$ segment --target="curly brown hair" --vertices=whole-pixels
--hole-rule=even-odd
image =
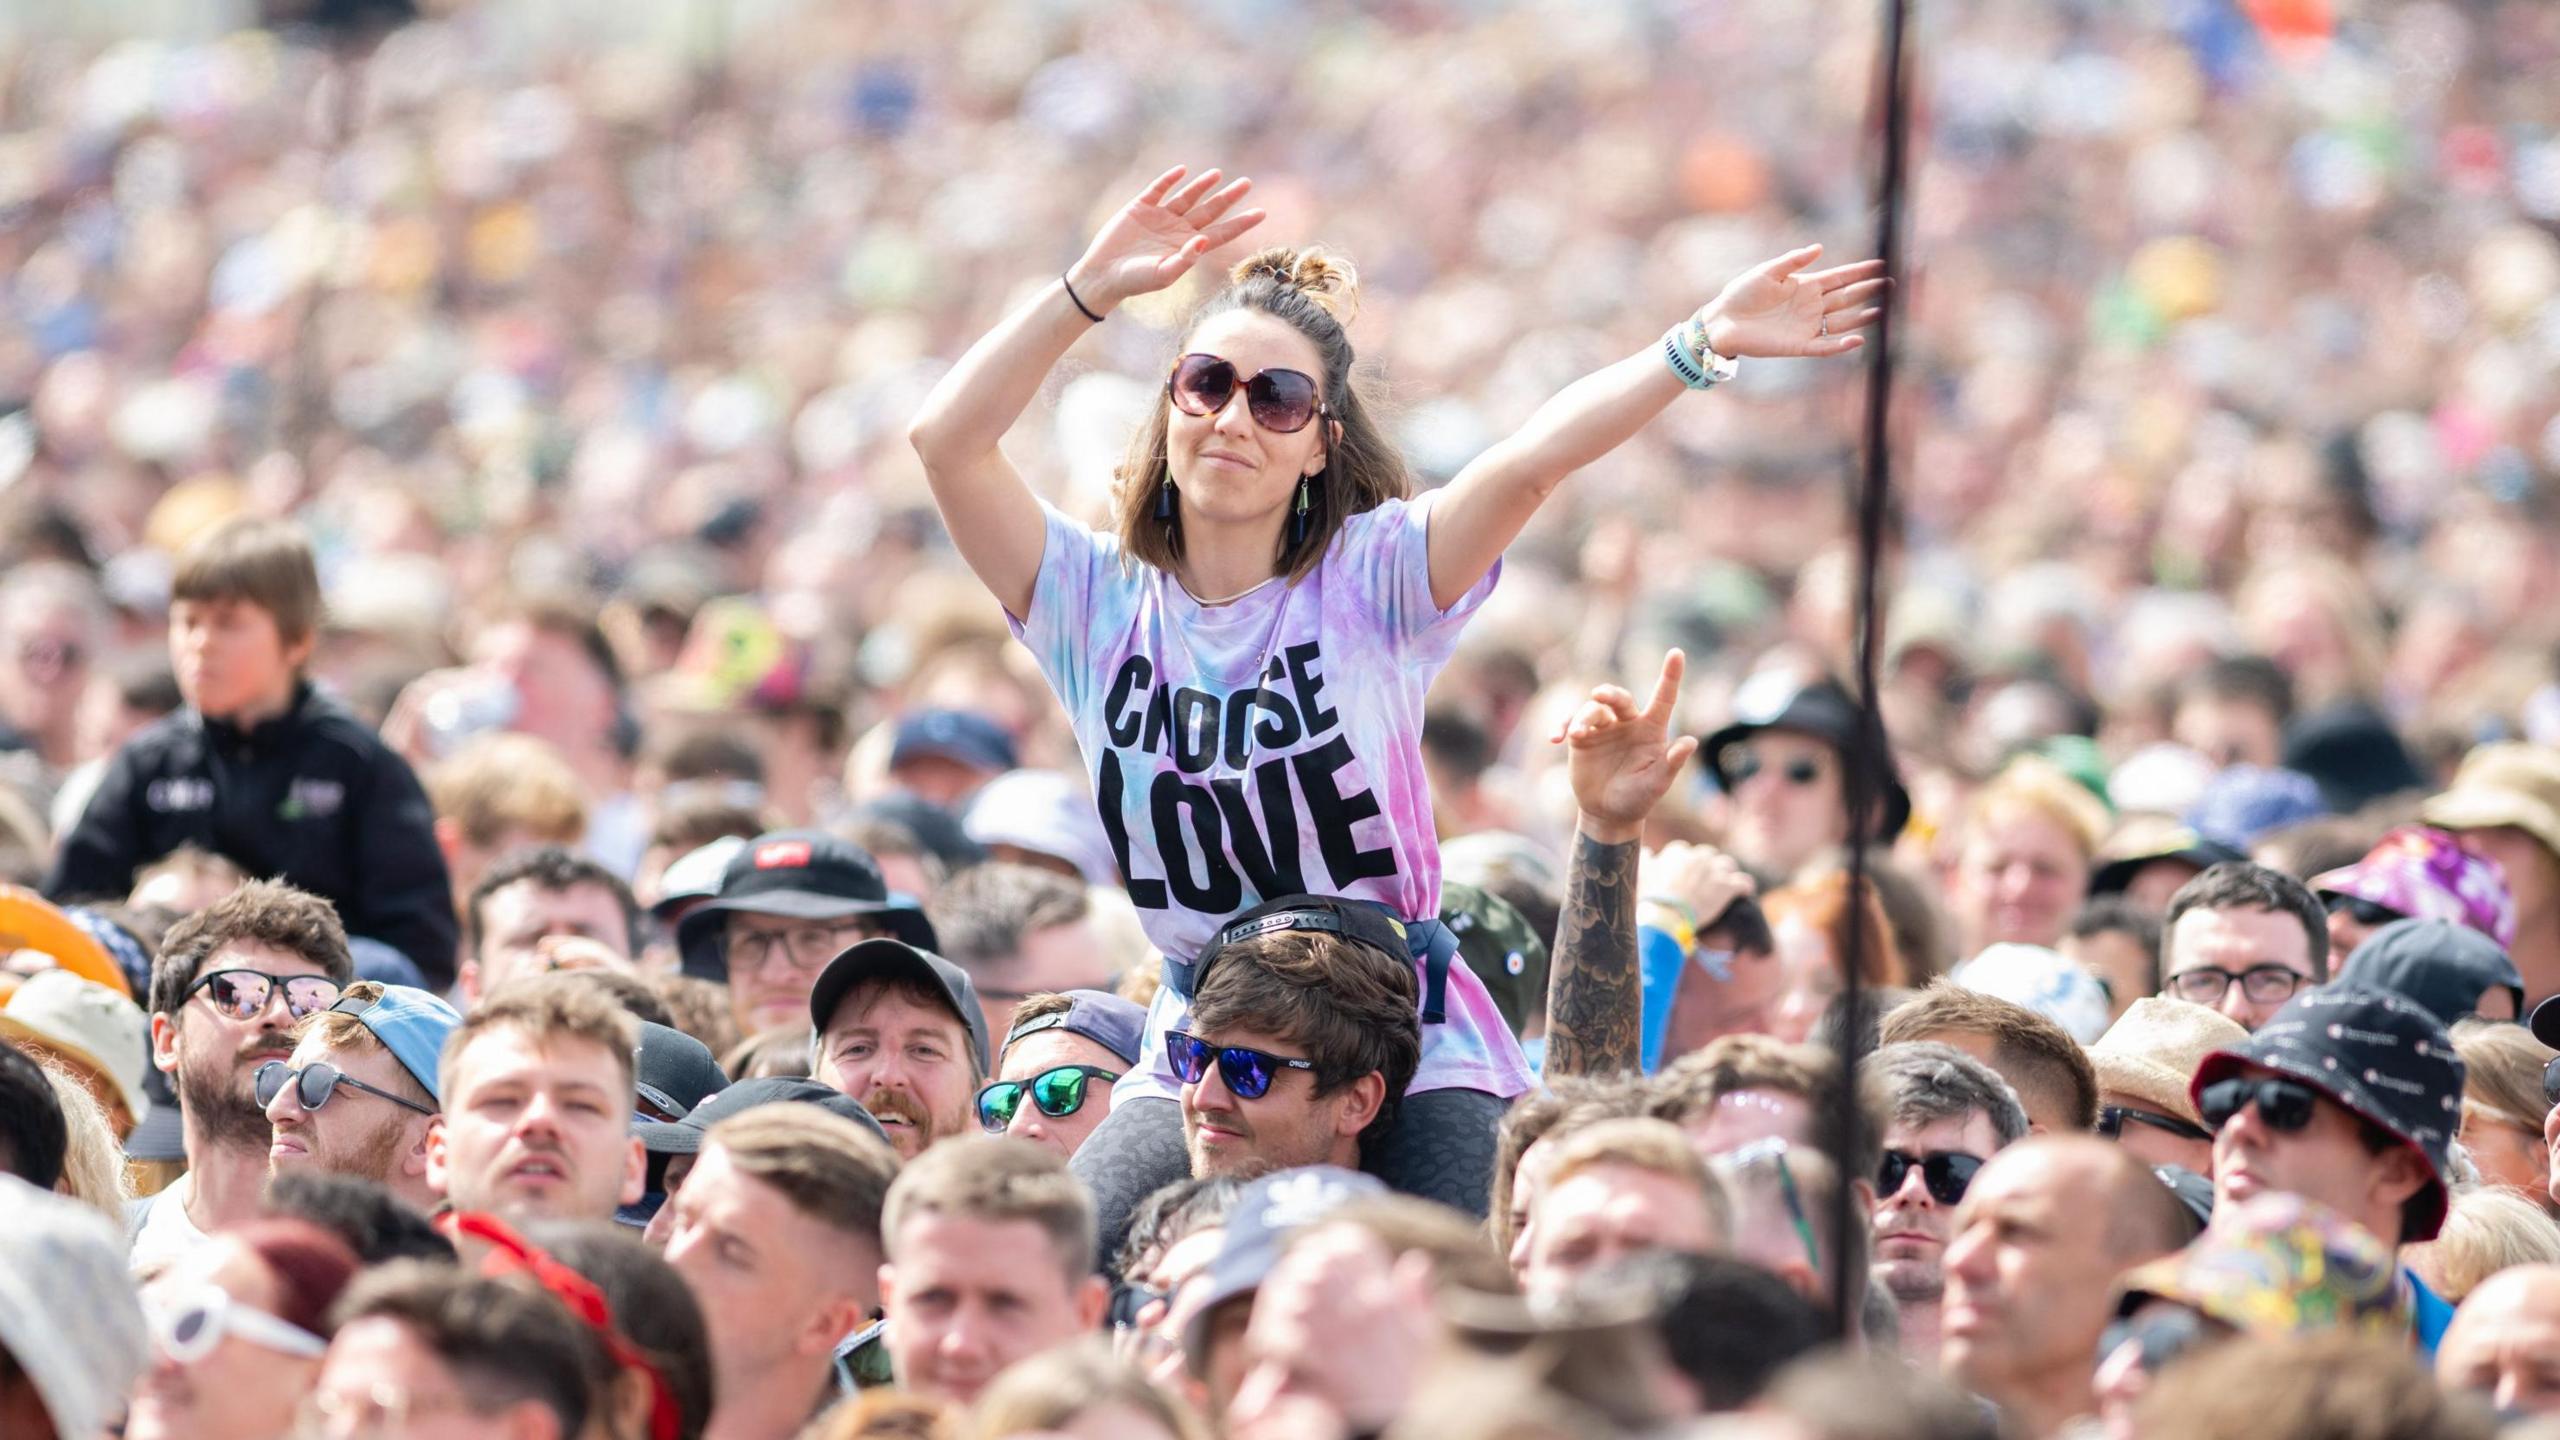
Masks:
[[[149,1004],[154,1014],[175,1014],[183,1004],[202,964],[236,942],[251,942],[283,952],[314,965],[342,987],[354,981],[355,974],[343,923],[329,901],[280,881],[264,880],[250,882],[171,928],[154,963]]]
[[[1387,1124],[1417,1069],[1420,1049],[1419,986],[1410,961],[1326,932],[1283,930],[1241,940],[1220,950],[1216,964],[1201,979],[1190,1010],[1193,1027],[1206,1035],[1235,1026],[1269,1034],[1302,1049],[1314,1065],[1315,1094],[1328,1096],[1373,1071],[1385,1078],[1385,1099],[1364,1140]]]

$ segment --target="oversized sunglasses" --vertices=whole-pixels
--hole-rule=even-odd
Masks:
[[[1254,1100],[1266,1095],[1282,1069],[1313,1071],[1317,1068],[1311,1060],[1282,1057],[1247,1047],[1218,1047],[1184,1031],[1166,1031],[1168,1061],[1183,1085],[1203,1083],[1214,1060],[1225,1086],[1239,1099]]]
[[[1820,779],[1821,769],[1817,761],[1801,757],[1787,763],[1775,772],[1791,786],[1797,788],[1810,787]],[[1735,755],[1728,767],[1733,784],[1737,787],[1755,778],[1769,768],[1768,764],[1756,751],[1744,750]]]
[[[255,1096],[261,1109],[268,1107],[291,1083],[302,1110],[316,1112],[324,1107],[340,1086],[380,1098],[421,1114],[436,1115],[436,1110],[347,1075],[327,1063],[316,1063],[298,1070],[289,1067],[285,1061],[267,1061],[254,1074]]]
[[[1117,1073],[1087,1065],[1064,1065],[1041,1072],[1027,1081],[999,1081],[988,1084],[977,1093],[976,1106],[980,1127],[993,1134],[1005,1131],[1017,1114],[1026,1094],[1040,1113],[1054,1119],[1076,1114],[1086,1100],[1090,1080],[1113,1082],[1120,1078]]]
[[[1914,1168],[1920,1172],[1927,1192],[1939,1205],[1951,1207],[1961,1202],[1975,1176],[1986,1162],[1982,1157],[1960,1152],[1934,1152],[1924,1156],[1915,1156],[1903,1151],[1889,1149],[1884,1152],[1878,1178],[1879,1194],[1888,1197],[1900,1192]]]
[[[1293,433],[1303,429],[1319,414],[1325,413],[1316,380],[1301,372],[1284,368],[1267,369],[1244,380],[1231,362],[1213,355],[1194,353],[1182,356],[1175,364],[1167,387],[1174,406],[1193,416],[1212,416],[1226,408],[1240,382],[1245,390],[1250,414],[1260,427],[1276,433]]]
[[[2120,1139],[2126,1123],[2151,1127],[2183,1139],[2208,1142],[2213,1138],[2210,1132],[2178,1118],[2122,1106],[2102,1106],[2095,1133],[2109,1140]]]
[[[192,1365],[210,1355],[229,1334],[272,1351],[298,1357],[318,1357],[326,1352],[325,1340],[276,1316],[238,1302],[218,1287],[206,1286],[148,1298],[145,1304],[155,1343],[163,1354],[180,1365]]]
[[[265,1009],[277,988],[282,988],[290,1015],[297,1020],[330,1007],[339,999],[340,985],[326,976],[283,976],[247,969],[222,969],[205,974],[188,987],[184,999],[203,991],[216,1010],[232,1020],[251,1020]]]
[[[2299,1082],[2273,1077],[2249,1078],[2225,1079],[2205,1087],[2197,1096],[2199,1114],[2211,1129],[2218,1130],[2254,1102],[2263,1122],[2274,1131],[2290,1133],[2300,1131],[2311,1123],[2317,1108],[2318,1092]]]

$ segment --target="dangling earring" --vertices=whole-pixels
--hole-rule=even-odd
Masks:
[[[1302,475],[1296,496],[1289,532],[1289,544],[1292,549],[1302,545],[1306,541],[1309,528],[1310,494],[1310,477]]]
[[[1171,522],[1175,514],[1174,487],[1168,475],[1161,485],[1154,511],[1154,519],[1162,524]]]

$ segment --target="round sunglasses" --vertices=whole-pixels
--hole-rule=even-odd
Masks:
[[[1189,1033],[1170,1030],[1165,1032],[1169,1065],[1184,1085],[1203,1083],[1214,1060],[1225,1086],[1240,1100],[1256,1100],[1266,1095],[1282,1069],[1313,1071],[1317,1068],[1311,1060],[1278,1056],[1248,1047],[1217,1047]]]
[[[1077,1112],[1087,1099],[1089,1081],[1115,1082],[1120,1075],[1098,1067],[1070,1064],[1040,1072],[1027,1081],[994,1081],[980,1090],[975,1100],[980,1127],[991,1134],[1007,1131],[1027,1094],[1040,1114],[1061,1119]]]
[[[299,1357],[318,1357],[326,1352],[325,1340],[274,1315],[238,1302],[218,1287],[206,1286],[148,1298],[145,1305],[159,1351],[180,1365],[192,1365],[210,1355],[229,1334],[269,1350]]]
[[[2217,1131],[2250,1104],[2255,1103],[2262,1121],[2272,1130],[2289,1133],[2301,1131],[2310,1124],[2317,1110],[2318,1092],[2301,1082],[2272,1077],[2224,1079],[2206,1087],[2196,1096],[2199,1114],[2209,1128]]]
[[[294,1086],[298,1103],[305,1111],[316,1112],[323,1108],[340,1086],[380,1098],[421,1114],[436,1115],[438,1111],[354,1078],[325,1063],[316,1063],[298,1070],[290,1068],[285,1061],[267,1061],[254,1074],[255,1098],[262,1109],[268,1107],[289,1083]]]
[[[1920,1171],[1926,1191],[1939,1205],[1951,1207],[1961,1202],[1975,1176],[1986,1162],[1984,1158],[1961,1152],[1934,1152],[1924,1156],[1916,1156],[1904,1151],[1888,1149],[1883,1154],[1878,1180],[1878,1195],[1888,1197],[1900,1192],[1913,1169]]]
[[[1191,416],[1213,416],[1224,409],[1241,383],[1246,393],[1249,413],[1260,427],[1276,433],[1296,433],[1327,409],[1319,400],[1319,384],[1311,377],[1293,369],[1271,368],[1244,380],[1230,361],[1210,354],[1190,353],[1177,360],[1167,385],[1172,404]]]
[[[340,985],[326,976],[282,976],[254,970],[233,968],[209,972],[190,985],[182,998],[190,998],[202,991],[216,1010],[232,1020],[250,1020],[264,1010],[278,987],[282,987],[289,1013],[296,1020],[330,1007],[339,998]]]

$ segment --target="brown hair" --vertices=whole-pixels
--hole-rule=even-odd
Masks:
[[[895,1264],[900,1236],[913,1216],[948,1215],[991,1223],[1026,1221],[1044,1231],[1051,1243],[1054,1256],[1071,1286],[1095,1271],[1097,1223],[1092,1199],[1055,1150],[984,1134],[936,1143],[903,1169],[889,1191],[881,1226],[890,1261]]]
[[[1823,934],[1836,958],[1849,955],[1848,914],[1848,876],[1845,871],[1831,870],[1795,882],[1764,897],[1759,904],[1771,926],[1793,918]],[[1866,891],[1861,941],[1857,958],[1860,981],[1865,988],[1907,984],[1908,971],[1895,940],[1890,920],[1874,887]]]
[[[1009,973],[1024,964],[1019,953],[1028,935],[1086,920],[1091,911],[1087,888],[1080,882],[1034,866],[1004,861],[990,861],[963,868],[938,890],[927,908],[944,957],[967,970],[979,984],[1008,988]]]
[[[1353,1225],[1378,1239],[1394,1257],[1420,1252],[1430,1260],[1433,1280],[1440,1285],[1488,1295],[1514,1294],[1518,1287],[1505,1259],[1494,1251],[1483,1228],[1449,1206],[1407,1195],[1387,1194],[1352,1200],[1326,1215],[1321,1224],[1304,1226],[1284,1238],[1283,1251],[1327,1225]]]
[[[2481,1108],[2507,1122],[2538,1132],[2550,1105],[2542,1090],[2545,1067],[2560,1055],[2534,1038],[2522,1024],[2464,1019],[2451,1026],[2451,1038],[2467,1072],[2463,1104]]]
[[[354,970],[343,925],[330,902],[281,881],[259,880],[248,883],[170,929],[153,967],[149,1007],[154,1014],[174,1014],[184,1003],[200,965],[229,945],[245,941],[276,949],[314,965],[343,987],[354,980]]]
[[[484,1417],[526,1401],[541,1404],[559,1418],[561,1435],[582,1434],[592,1413],[602,1406],[615,1370],[602,1338],[546,1292],[528,1283],[488,1278],[449,1265],[412,1260],[369,1271],[356,1281],[335,1312],[338,1328],[375,1317],[393,1321],[409,1332],[460,1378],[469,1410]]]
[[[1717,1235],[1731,1237],[1734,1206],[1730,1195],[1677,1126],[1659,1119],[1637,1117],[1602,1120],[1580,1129],[1562,1140],[1547,1181],[1549,1192],[1580,1171],[1602,1166],[1627,1167],[1668,1178],[1696,1189]]]
[[[1210,1440],[1211,1431],[1196,1413],[1153,1383],[1133,1362],[1115,1352],[1107,1340],[1091,1336],[1031,1356],[1008,1368],[987,1387],[958,1429],[958,1440],[1002,1440],[1019,1435],[1063,1431],[1088,1412],[1113,1407],[1134,1411],[1152,1421],[1175,1440]]]
[[[1371,1072],[1381,1073],[1386,1083],[1385,1100],[1363,1139],[1382,1131],[1402,1099],[1417,1066],[1421,1046],[1418,984],[1410,961],[1324,932],[1286,930],[1260,935],[1225,947],[1199,984],[1190,1009],[1193,1028],[1206,1035],[1234,1026],[1264,1031],[1303,1049],[1315,1065],[1316,1094],[1330,1094]]]
[[[2296,1336],[2234,1339],[2167,1368],[2151,1382],[2135,1409],[2138,1433],[2201,1440],[2488,1440],[2494,1430],[2486,1410],[2439,1387],[2406,1342],[2331,1330]]]
[[[281,639],[289,646],[314,636],[321,622],[322,594],[310,545],[298,527],[281,520],[245,517],[228,521],[190,545],[178,559],[171,581],[170,600],[204,603],[241,599],[267,612],[274,620]]]
[[[733,1081],[757,1078],[805,1078],[813,1074],[811,1034],[805,1027],[787,1023],[744,1038],[720,1053],[720,1065]]]
[[[2099,1088],[2094,1068],[2081,1047],[2052,1020],[2009,1001],[1941,981],[1886,1015],[1880,1024],[1880,1038],[1884,1045],[1926,1040],[1950,1033],[1978,1035],[1991,1043],[1991,1066],[2016,1089],[2032,1116],[2039,1107],[2059,1112],[2074,1130],[2094,1129],[2099,1107]]]
[[[543,1042],[557,1037],[581,1040],[606,1049],[616,1060],[627,1110],[637,1104],[633,1055],[638,1042],[637,1022],[605,991],[574,973],[534,975],[502,986],[474,1007],[448,1039],[439,1057],[443,1086],[449,1096],[458,1090],[459,1063],[471,1044],[481,1036],[500,1030],[517,1030]]]
[[[1306,539],[1293,547],[1284,537],[1275,558],[1275,572],[1296,581],[1312,571],[1348,518],[1413,493],[1411,474],[1376,419],[1371,386],[1355,372],[1354,353],[1345,326],[1357,307],[1358,276],[1347,260],[1317,247],[1260,250],[1232,269],[1229,284],[1195,311],[1184,330],[1186,338],[1217,314],[1244,309],[1273,317],[1304,336],[1319,354],[1323,373],[1318,379],[1325,413],[1313,423],[1325,425],[1325,467],[1309,483],[1311,502]],[[1184,546],[1178,504],[1170,521],[1154,518],[1160,495],[1172,486],[1168,445],[1171,403],[1167,397],[1138,432],[1117,475],[1113,527],[1127,555],[1163,570],[1180,561]]]
[[[741,1036],[729,1004],[727,988],[718,982],[677,974],[654,974],[646,977],[646,982],[670,1017],[668,1023],[699,1041],[716,1056],[725,1054],[739,1044]],[[795,1034],[795,1041],[806,1037]]]
[[[423,778],[436,817],[454,821],[468,844],[483,851],[496,847],[512,833],[522,832],[533,842],[565,847],[577,844],[586,832],[588,817],[585,796],[576,774],[553,745],[534,737],[513,732],[477,736],[451,757],[432,767]]]
[[[947,1440],[962,1412],[946,1400],[907,1391],[877,1388],[861,1391],[828,1409],[803,1432],[805,1440]]]
[[[775,1188],[801,1213],[852,1238],[879,1246],[886,1199],[899,1173],[899,1159],[888,1144],[845,1117],[805,1104],[770,1104],[756,1107],[714,1124],[702,1144],[719,1146],[737,1169]]]
[[[1512,1104],[1499,1123],[1492,1195],[1486,1221],[1487,1230],[1500,1253],[1507,1255],[1517,1238],[1510,1216],[1520,1162],[1539,1141],[1570,1126],[1595,1119],[1645,1114],[1646,1092],[1641,1085],[1619,1077],[1551,1077],[1545,1088],[1527,1093]]]
[[[290,1032],[297,1045],[316,1036],[333,1053],[365,1054],[384,1050],[380,1039],[357,1015],[333,1008],[306,1015]],[[413,1102],[435,1109],[438,1102],[408,1071],[405,1065],[399,1065],[391,1088]],[[373,981],[359,981],[344,988],[340,998],[370,1004],[384,995],[384,985]]]
[[[1811,1110],[1810,1144],[1828,1156],[1847,1156],[1852,1177],[1872,1176],[1881,1162],[1882,1125],[1872,1094],[1859,1096],[1857,1132],[1843,1135],[1840,1129],[1840,1072],[1833,1052],[1817,1046],[1792,1044],[1759,1033],[1723,1036],[1673,1062],[1649,1082],[1650,1099],[1646,1113],[1682,1126],[1703,1115],[1724,1096],[1759,1089],[1803,1098]]]

